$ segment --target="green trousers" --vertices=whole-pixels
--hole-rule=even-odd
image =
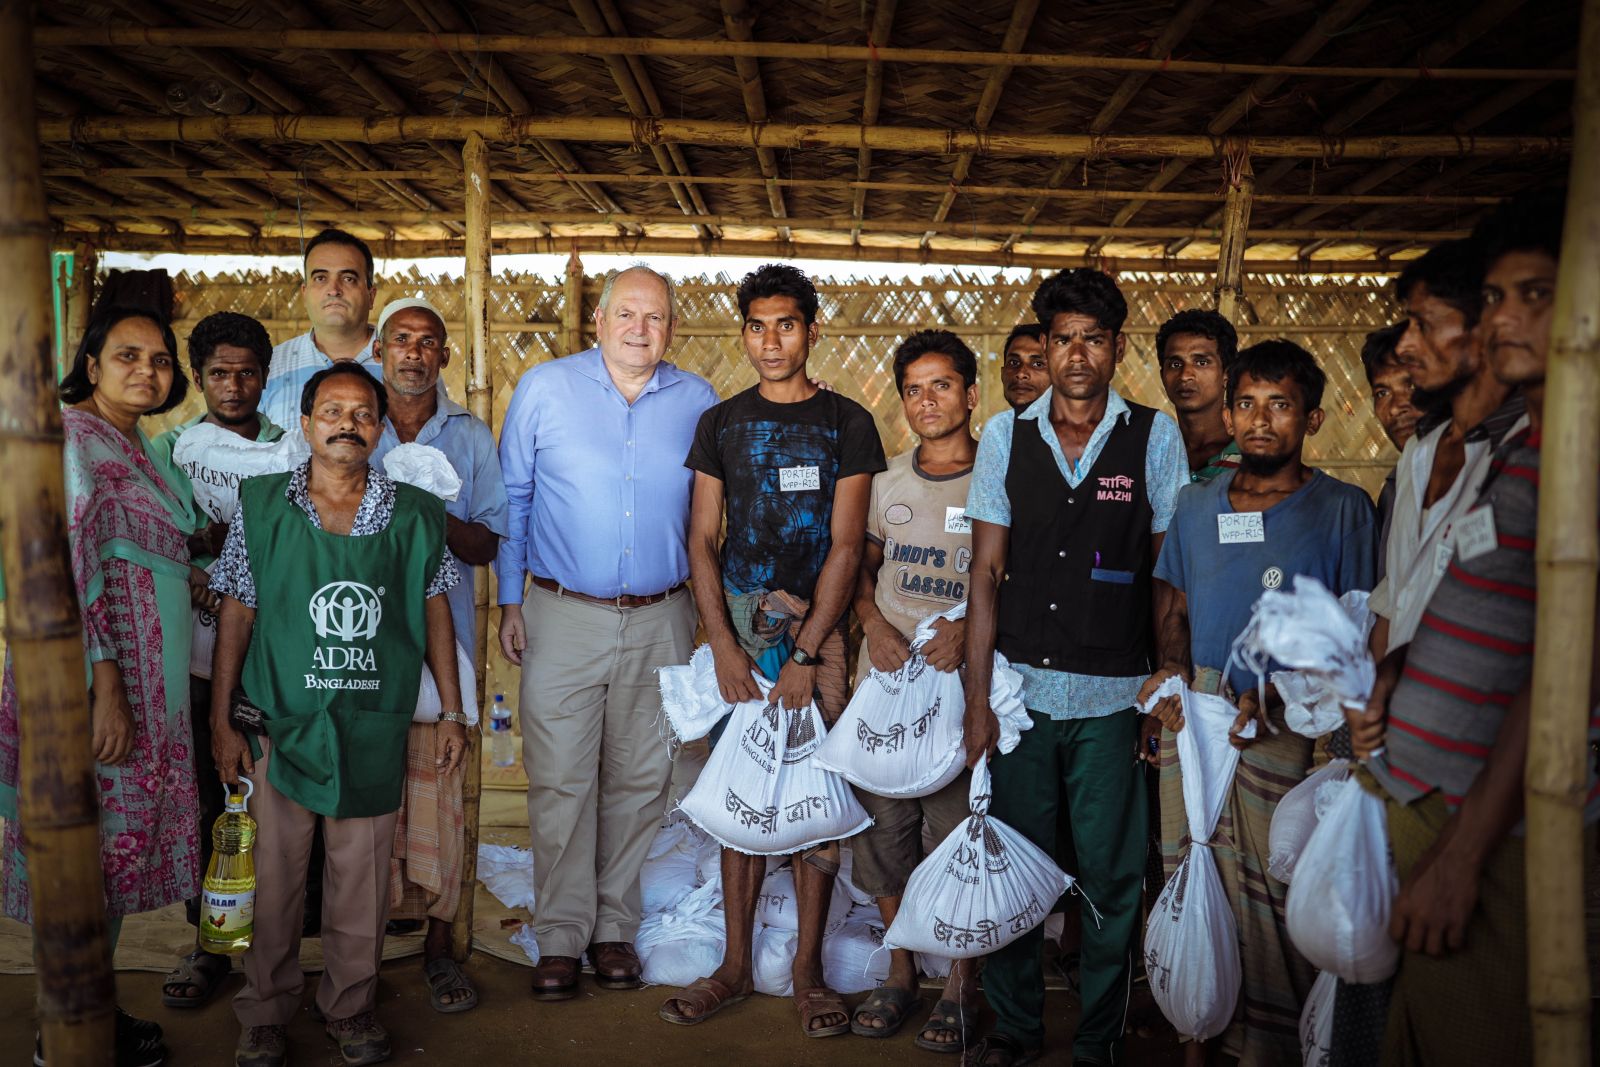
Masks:
[[[1081,1017],[1073,1045],[1073,1062],[1111,1064],[1119,1062],[1131,975],[1131,955],[1140,932],[1140,902],[1147,832],[1147,795],[1135,753],[1138,730],[1136,710],[1130,708],[1100,718],[1059,721],[1030,710],[1033,723],[1013,752],[991,761],[993,788],[990,814],[1053,855],[1060,822],[1068,821],[1076,854],[1078,887],[1101,917],[1085,911],[1080,961]],[[1038,927],[986,959],[983,979],[988,1001],[998,1017],[994,1029],[1030,1049],[1041,1048],[1044,1037],[1043,930]]]

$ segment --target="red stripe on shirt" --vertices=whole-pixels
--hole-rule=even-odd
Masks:
[[[1408,773],[1401,768],[1390,762],[1387,767],[1390,773],[1406,782],[1416,789],[1425,794],[1436,790],[1437,786]],[[1452,806],[1459,806],[1462,797],[1439,791],[1446,802]]]
[[[1407,665],[1404,671],[1404,675],[1432,688],[1441,690],[1475,705],[1509,706],[1512,695],[1500,693],[1484,693],[1444,678],[1430,674],[1413,665]]]
[[[1433,630],[1475,645],[1512,655],[1523,655],[1531,651],[1533,647],[1532,642],[1514,642],[1449,622],[1428,611],[1424,615],[1420,624]]]
[[[1448,569],[1448,573],[1457,580],[1471,587],[1531,602],[1536,600],[1536,590],[1532,587],[1525,587],[1496,581],[1471,574],[1461,569],[1458,563],[1452,562]]]
[[[1445,737],[1399,719],[1391,719],[1393,727],[1420,739],[1436,748],[1485,759],[1490,751],[1490,746]]]
[[[1536,546],[1536,539],[1519,537],[1501,533],[1498,537],[1498,545],[1505,548],[1532,552]]]

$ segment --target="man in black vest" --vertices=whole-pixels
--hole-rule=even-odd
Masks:
[[[1080,886],[1102,916],[1098,925],[1085,922],[1080,965],[1082,1012],[1072,1051],[1075,1064],[1110,1064],[1119,1061],[1133,950],[1139,927],[1147,800],[1134,756],[1139,733],[1133,704],[1152,659],[1153,624],[1159,617],[1151,575],[1179,490],[1189,480],[1180,430],[1170,416],[1124,400],[1110,385],[1125,349],[1126,302],[1109,276],[1092,269],[1076,269],[1046,279],[1033,297],[1033,310],[1044,327],[1051,388],[1023,412],[995,415],[981,438],[967,509],[973,524],[973,560],[969,595],[966,742],[971,764],[990,752],[994,815],[1049,852],[1056,845],[1059,817],[1070,812]],[[1005,1067],[1034,1061],[1043,1048],[1042,930],[1037,928],[989,958],[983,980],[997,1019],[994,1029],[963,1060],[974,1067]],[[1033,726],[1010,755],[994,756],[999,727],[987,701],[994,650],[1004,653],[1021,674]]]

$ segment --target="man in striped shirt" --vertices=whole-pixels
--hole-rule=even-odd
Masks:
[[[1382,1049],[1384,1063],[1528,1063],[1532,1055],[1527,979],[1525,860],[1521,827],[1537,585],[1534,561],[1545,367],[1560,239],[1560,209],[1534,201],[1502,209],[1479,229],[1486,260],[1484,336],[1495,374],[1526,396],[1530,426],[1504,441],[1456,528],[1451,556],[1423,614],[1388,706],[1387,723],[1370,713],[1349,715],[1357,755],[1387,746],[1368,766],[1387,796],[1388,829],[1401,886],[1390,930],[1403,949]],[[1599,810],[1591,767],[1586,817],[1591,826]]]

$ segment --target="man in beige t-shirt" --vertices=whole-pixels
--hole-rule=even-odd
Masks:
[[[865,634],[857,684],[872,666],[885,673],[900,670],[910,658],[909,640],[922,620],[966,600],[972,536],[964,511],[977,446],[969,424],[978,400],[976,355],[949,331],[931,330],[914,333],[895,351],[894,370],[907,421],[919,440],[915,447],[889,461],[888,469],[874,476],[855,606]],[[893,921],[910,874],[921,859],[924,820],[936,842],[944,840],[968,815],[968,771],[944,788],[923,798],[885,798],[857,789],[857,796],[874,819],[872,827],[853,838],[853,883],[877,899],[886,926]],[[954,963],[943,995],[916,1038],[917,1046],[937,1051],[956,1051],[971,1043],[978,1005],[972,960]],[[888,978],[853,1014],[853,1032],[880,1038],[897,1030],[918,1002],[916,966],[912,952],[894,949]],[[922,653],[936,670],[957,670],[964,661],[965,622],[942,622]]]

